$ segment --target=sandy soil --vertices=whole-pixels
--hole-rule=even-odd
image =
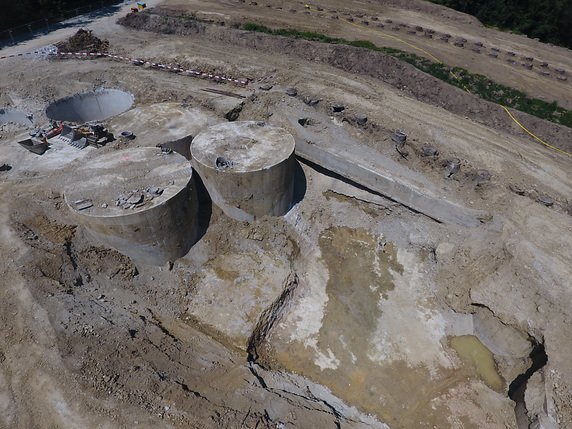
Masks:
[[[0,138],[0,161],[14,168],[0,173],[0,270],[3,280],[0,293],[0,428],[66,427],[196,427],[200,428],[361,427],[525,428],[532,422],[563,429],[572,425],[572,342],[567,333],[571,318],[571,193],[570,159],[550,151],[505,124],[476,99],[450,106],[457,93],[451,87],[432,92],[433,81],[423,80],[412,89],[390,75],[414,73],[405,65],[385,61],[382,75],[347,66],[363,60],[355,51],[330,52],[318,45],[291,42],[288,48],[214,24],[189,36],[134,30],[115,24],[118,15],[90,23],[95,34],[110,41],[110,50],[119,54],[176,63],[256,79],[246,89],[107,60],[10,59],[2,61],[1,106],[12,106],[33,114],[36,124],[43,124],[45,103],[96,86],[119,87],[135,94],[136,108],[169,101],[200,109],[221,121],[233,110],[241,120],[266,120],[301,136],[298,119],[315,118],[310,124],[324,134],[341,133],[354,144],[365,145],[421,175],[460,204],[491,213],[494,220],[474,229],[441,224],[312,165],[302,164],[305,197],[283,218],[264,219],[251,224],[232,221],[213,205],[206,236],[183,258],[165,267],[143,266],[89,238],[71,219],[61,193],[75,178],[74,172],[99,154],[142,144],[115,142],[101,149],[57,147],[39,158],[14,143],[23,128],[7,127]],[[572,69],[569,51],[487,29],[471,18],[421,1],[378,4],[360,2],[329,4],[326,9],[360,11],[473,38]],[[378,36],[305,13],[301,3],[184,2],[168,0],[162,5],[230,16],[228,21],[253,20],[270,24],[284,24],[382,43]],[[451,47],[400,32],[436,50],[444,59],[564,105],[571,102],[568,82],[559,82]],[[531,348],[545,351],[548,361],[518,393],[512,382],[534,365]],[[67,28],[1,52],[28,51],[61,40],[74,31]],[[528,118],[538,131],[552,135],[564,147],[571,131]],[[408,133],[405,158],[396,151],[389,136],[400,127]],[[447,179],[442,161],[458,157],[461,171]],[[245,94],[245,101],[205,92],[208,87]],[[451,339],[478,335],[473,345],[461,346]],[[437,148],[439,156],[422,156],[425,144]],[[491,181],[477,182],[479,170],[491,172]],[[333,59],[342,54],[357,61],[338,64]],[[344,112],[332,113],[332,104],[344,104]],[[297,97],[286,96],[287,87],[297,87]],[[366,125],[356,123],[358,114],[367,114]],[[258,89],[263,83],[274,85],[268,92]],[[470,361],[474,349],[482,358]]]
[[[380,46],[393,47],[427,57],[426,50],[448,65],[463,67],[511,87],[519,89],[534,97],[549,101],[556,101],[565,108],[572,109],[572,80],[562,81],[556,79],[556,67],[572,73],[572,62],[568,49],[551,46],[523,37],[497,31],[485,27],[472,17],[444,8],[419,1],[375,2],[346,1],[314,2],[311,10],[304,9],[304,2],[293,3],[277,1],[246,2],[229,1],[213,3],[201,1],[183,2],[179,0],[167,0],[160,7],[196,12],[199,17],[217,20],[256,22],[280,28],[289,27],[357,40],[369,40]],[[436,31],[432,39],[423,36],[423,31],[413,35],[406,32],[417,26]],[[524,57],[533,57],[535,67],[531,70],[521,66]],[[542,62],[549,63],[550,76],[540,75]],[[457,38],[465,38],[467,42],[464,48],[455,47],[453,43]],[[516,65],[507,62],[506,52],[515,52]],[[484,43],[480,54],[471,50],[474,42]],[[491,47],[499,49],[499,58],[494,58],[487,55]],[[445,43],[438,39],[441,34],[451,34],[450,43]],[[398,32],[392,29],[400,24],[406,24]],[[207,14],[202,17],[201,12],[215,12],[220,15]],[[332,19],[332,15],[347,19]],[[350,17],[354,23],[346,22]],[[381,23],[385,28],[377,27]]]

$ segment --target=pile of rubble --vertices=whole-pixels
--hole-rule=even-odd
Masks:
[[[91,30],[79,29],[76,33],[66,41],[56,44],[56,46],[60,52],[77,52],[100,53],[106,53],[109,49],[109,40],[102,40],[93,35]]]
[[[164,189],[159,187],[154,186],[150,186],[143,190],[136,189],[125,194],[120,195],[115,201],[115,206],[125,209],[133,209],[141,207],[147,203],[151,201],[156,197],[162,195]],[[108,207],[104,202],[103,208]]]

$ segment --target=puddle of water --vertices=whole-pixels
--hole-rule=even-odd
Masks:
[[[481,342],[476,336],[470,335],[464,335],[450,338],[450,345],[457,353],[463,362],[472,366],[476,372],[476,375],[483,380],[488,387],[500,393],[504,391],[505,382],[498,373],[492,352],[485,346]]]

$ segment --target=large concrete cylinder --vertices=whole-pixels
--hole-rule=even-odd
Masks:
[[[76,219],[94,239],[130,257],[137,263],[159,266],[185,255],[198,238],[198,203],[190,164],[184,157],[176,153],[166,154],[157,148],[144,147],[108,153],[94,158],[83,165],[74,178],[74,182],[65,192],[65,199]]]
[[[196,136],[191,145],[191,151],[193,168],[200,176],[214,203],[222,209],[227,216],[242,221],[250,221],[263,216],[282,216],[291,208],[293,201],[295,158],[294,156],[295,144],[294,137],[282,128],[267,125],[263,122],[246,121],[226,123],[213,126]]]

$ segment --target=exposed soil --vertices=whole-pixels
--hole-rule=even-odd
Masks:
[[[425,103],[441,107],[455,114],[464,116],[493,128],[509,132],[520,136],[523,132],[498,105],[481,99],[418,70],[411,65],[385,54],[351,46],[331,45],[249,32],[197,22],[191,19],[183,19],[172,17],[173,13],[168,11],[163,16],[160,10],[136,14],[130,14],[118,21],[122,24],[136,29],[168,34],[175,34],[191,36],[199,35],[225,43],[258,50],[269,53],[277,53],[332,66],[354,74],[370,76],[380,80]],[[570,151],[572,147],[572,129],[543,120],[522,112],[518,112],[518,119],[526,126],[543,136],[555,146]]]
[[[298,204],[285,216],[240,223],[227,218],[200,188],[199,198],[206,212],[206,233],[185,257],[163,267],[144,266],[94,240],[73,220],[61,194],[78,179],[77,170],[101,155],[148,144],[143,138],[80,151],[62,144],[39,157],[16,145],[23,128],[3,128],[0,141],[0,161],[13,167],[0,172],[0,324],[0,428],[78,427],[314,428],[525,428],[534,424],[565,428],[572,426],[570,307],[572,183],[569,159],[545,148],[520,132],[497,107],[449,86],[393,58],[363,49],[293,40],[237,30],[231,25],[251,21],[309,29],[347,38],[367,38],[365,32],[305,10],[304,5],[268,0],[258,4],[165,0],[166,9],[128,15],[121,26],[114,22],[128,11],[93,22],[89,37],[107,40],[117,54],[253,79],[247,87],[225,85],[110,59],[64,61],[33,57],[1,60],[0,102],[33,114],[37,126],[46,120],[44,109],[53,100],[96,87],[120,88],[135,95],[135,106],[153,110],[154,103],[169,101],[203,110],[218,120],[261,120],[284,127],[299,140],[303,130],[316,130],[316,145],[328,146],[328,135],[342,136],[349,144],[366,146],[420,176],[457,204],[490,213],[488,220],[474,229],[440,223],[316,165],[302,162]],[[349,11],[354,19],[388,18],[473,38],[567,66],[570,52],[485,28],[471,17],[417,0],[378,3],[334,2],[322,6],[324,16]],[[552,80],[477,57],[450,44],[439,52],[506,84],[523,76],[521,84],[555,100]],[[570,150],[571,130],[516,112],[524,124],[555,145]],[[1,52],[29,51],[72,37],[78,27],[58,31]],[[246,96],[243,100],[202,91],[216,87]],[[397,129],[404,129],[408,139],[401,148],[391,139]],[[202,21],[165,17],[160,14],[195,16]],[[166,119],[160,127],[178,127]],[[149,9],[161,2],[148,0]]]

